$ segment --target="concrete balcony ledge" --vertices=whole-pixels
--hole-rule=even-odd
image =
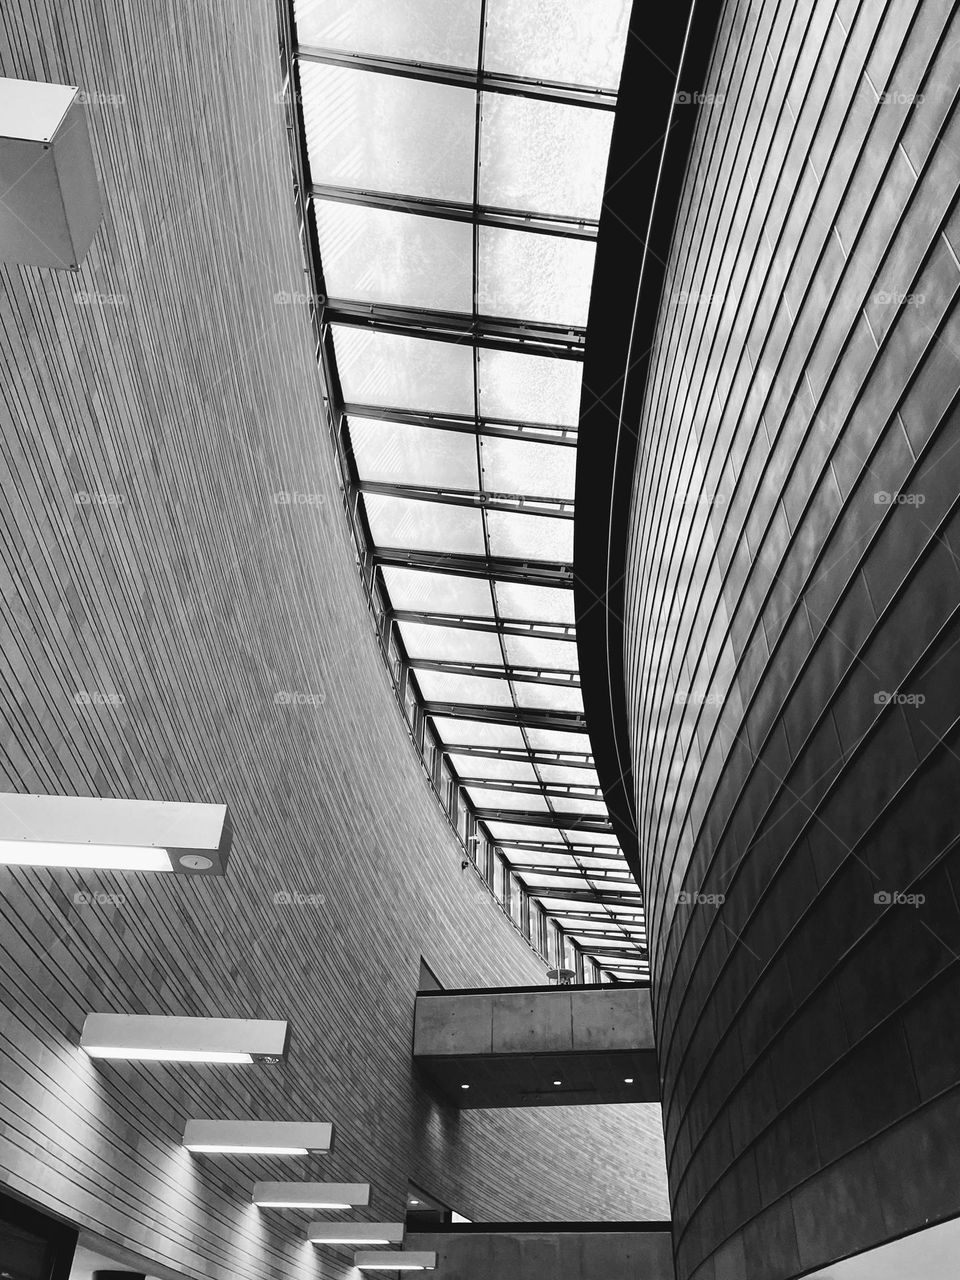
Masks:
[[[406,1248],[436,1252],[438,1272],[447,1280],[580,1280],[674,1280],[670,1222],[665,1223],[493,1224],[471,1224],[440,1228],[427,1232],[407,1232]]]
[[[580,1105],[620,1102],[660,1102],[649,987],[639,986],[544,987],[420,993],[416,1001],[413,1056],[432,1084],[455,1105],[465,1109],[517,1106]]]

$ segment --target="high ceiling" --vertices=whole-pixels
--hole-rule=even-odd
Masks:
[[[626,0],[300,0],[295,5],[300,109],[309,169],[311,224],[326,299],[320,314],[325,369],[356,524],[366,544],[367,581],[426,723],[424,734],[438,744],[453,785],[461,785],[481,840],[489,839],[526,890],[599,967],[623,979],[648,976],[642,902],[612,829],[595,769],[581,698],[572,583],[574,496],[584,348],[597,232],[630,5]]]

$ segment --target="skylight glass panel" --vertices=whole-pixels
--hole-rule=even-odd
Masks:
[[[508,229],[481,226],[479,230],[479,272],[478,309],[481,314],[500,316],[541,323],[585,328],[587,321],[595,255],[595,243]]]
[[[456,628],[440,627],[403,622],[398,625],[409,658],[469,663],[502,664],[502,654],[498,638],[494,634]]]
[[[480,203],[541,214],[563,215],[595,221],[600,214],[613,122],[613,112],[485,91],[482,105]]]
[[[609,846],[613,849],[619,850],[619,843],[617,837],[612,833],[591,831],[587,832],[565,829],[564,834],[568,837],[571,844],[584,844]]]
[[[487,519],[491,554],[496,557],[504,557],[571,564],[573,557],[573,521],[569,520],[491,510],[487,512]]]
[[[552,876],[545,878],[541,876],[535,871],[523,871],[523,878],[526,884],[534,891],[541,890],[546,891],[566,888],[573,889],[589,888],[583,877],[576,872],[572,872],[569,877],[558,877]]]
[[[483,437],[481,443],[484,486],[488,491],[572,500],[574,496],[576,469],[576,451],[562,446],[498,437]]]
[[[480,706],[508,708],[513,706],[508,683],[504,680],[431,671],[417,671],[417,680],[424,698],[432,702],[460,703]]]
[[[589,737],[586,733],[555,730],[535,729],[527,729],[528,742],[533,750],[568,751],[581,753],[592,751]]]
[[[339,374],[345,400],[350,403],[433,413],[474,414],[473,358],[470,347],[464,344],[434,341],[352,326],[334,325],[333,332]]]
[[[480,0],[296,0],[295,8],[298,42],[302,45],[462,67],[475,68],[479,49]]]
[[[386,587],[395,609],[475,617],[493,617],[493,604],[490,584],[487,580],[387,566],[382,570]]]
[[[501,779],[536,784],[537,780],[535,772],[531,764],[525,761],[496,759],[457,754],[453,754],[450,758],[454,768],[461,777],[482,777],[486,779]]]
[[[443,431],[428,427],[352,417],[349,422],[350,439],[360,479],[441,488],[474,491],[478,488],[477,450],[475,437],[465,433]]]
[[[513,684],[515,697],[518,705],[525,708],[565,711],[583,714],[583,704],[580,690],[551,684],[540,684],[527,681],[515,681]]]
[[[328,295],[339,299],[468,313],[472,307],[472,227],[467,223],[342,202],[316,199],[314,203],[324,278]]]
[[[561,425],[574,426],[578,424],[583,365],[577,360],[535,356],[481,347],[478,354],[480,407],[481,416],[490,419],[500,418]]]
[[[548,812],[548,807],[542,795],[519,793],[513,791],[473,787],[468,787],[468,792],[472,801],[478,808],[485,809],[506,810],[519,812],[544,813]]]
[[[517,726],[476,721],[458,720],[438,715],[434,720],[434,724],[444,743],[481,747],[517,749],[523,749],[524,745],[523,733]]]
[[[605,803],[601,801],[591,800],[575,796],[560,796],[551,796],[551,801],[554,811],[568,813],[572,812],[599,817],[607,817],[607,811]]]
[[[525,77],[615,90],[619,85],[631,5],[629,0],[488,0],[485,48],[485,70]]]
[[[468,508],[376,494],[366,494],[363,498],[374,544],[379,547],[481,555],[485,552],[480,512]]]
[[[495,843],[507,845],[511,842],[536,842],[563,845],[562,837],[553,826],[541,826],[516,823],[504,823],[494,820],[487,824]]]
[[[311,179],[315,183],[466,202],[472,202],[476,97],[472,89],[303,61],[299,62],[303,112]]]
[[[509,619],[528,620],[541,620],[545,622],[572,625],[575,621],[574,590],[512,582],[496,581],[495,588],[498,611],[502,617]]]
[[[577,768],[561,765],[539,764],[538,771],[540,776],[545,783],[573,784],[579,786],[599,786],[598,776],[593,769],[585,768]]]
[[[523,636],[505,636],[504,641],[508,660],[513,666],[558,670],[577,671],[579,667],[577,645],[572,641],[554,640]]]

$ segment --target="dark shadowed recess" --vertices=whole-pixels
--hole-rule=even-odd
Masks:
[[[585,447],[578,449],[574,557],[577,632],[584,707],[594,749],[598,776],[621,847],[638,882],[640,870],[623,667],[623,590],[630,496],[637,441],[632,424],[639,423],[669,248],[698,110],[694,98],[704,85],[721,7],[710,0],[680,0],[660,6],[654,16],[646,0],[636,0],[630,26],[599,233],[593,292],[587,330],[580,430]]]

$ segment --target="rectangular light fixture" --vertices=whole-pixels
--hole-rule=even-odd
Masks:
[[[205,1153],[291,1156],[304,1155],[314,1152],[327,1152],[331,1149],[333,1126],[327,1123],[254,1121],[187,1120],[182,1143],[186,1149],[195,1153]]]
[[[261,1208],[322,1209],[345,1209],[368,1206],[370,1198],[370,1184],[346,1184],[315,1182],[274,1182],[255,1182],[253,1192],[253,1203]]]
[[[112,1059],[222,1063],[278,1062],[285,1056],[289,1031],[287,1021],[140,1015],[122,1015],[91,1013],[86,1016],[79,1046],[91,1057]]]
[[[176,871],[194,875],[223,875],[232,843],[232,828],[226,805],[5,793],[0,793],[0,864],[133,871]]]
[[[312,1224],[308,1229],[307,1240],[316,1245],[378,1245],[401,1244],[405,1228],[402,1223],[358,1223]]]
[[[385,1270],[390,1271],[413,1270],[434,1270],[436,1266],[436,1252],[398,1251],[363,1251],[355,1254],[354,1263],[355,1267],[363,1271]]]

